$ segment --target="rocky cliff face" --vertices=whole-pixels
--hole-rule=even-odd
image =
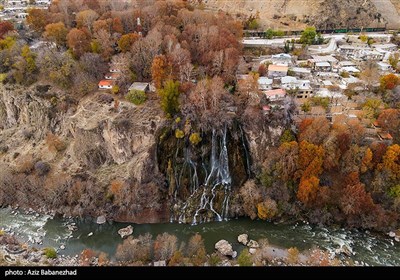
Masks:
[[[83,99],[78,104],[60,92],[46,86],[34,86],[30,88],[18,88],[0,85],[0,163],[12,173],[13,180],[6,182],[3,175],[1,183],[3,192],[0,196],[4,198],[0,204],[11,203],[23,205],[24,201],[7,186],[17,180],[28,180],[35,176],[41,179],[37,165],[38,161],[50,165],[50,170],[41,182],[48,185],[38,187],[37,193],[32,194],[32,199],[41,202],[40,197],[46,197],[47,188],[56,188],[60,193],[50,201],[42,198],[44,205],[60,206],[59,211],[71,214],[87,214],[96,215],[104,212],[112,218],[137,222],[157,222],[166,220],[169,214],[165,210],[163,195],[162,175],[158,173],[156,164],[154,164],[156,140],[155,133],[163,121],[159,108],[137,107],[123,101],[116,107],[112,97],[105,95]],[[64,195],[59,189],[65,182],[60,178],[67,178],[69,189],[63,190],[65,196],[72,195],[70,189],[76,188],[78,197],[63,203],[60,197]],[[88,184],[97,189],[96,195],[90,194]],[[57,182],[52,184],[48,183],[48,177]],[[86,187],[76,187],[77,183]],[[12,201],[3,201],[7,198]],[[91,200],[97,200],[96,204]]]
[[[205,4],[209,9],[227,11],[239,17],[259,14],[260,21],[264,28],[277,28],[290,30],[301,29],[308,25],[313,25],[320,29],[343,28],[379,27],[396,28],[400,28],[399,17],[400,0],[337,0],[333,1],[327,0],[267,0],[263,1],[241,0],[194,0]]]

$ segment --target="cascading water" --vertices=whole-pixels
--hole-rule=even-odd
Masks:
[[[230,130],[225,127],[219,130],[214,129],[209,133],[203,133],[201,142],[196,146],[185,138],[178,139],[173,135],[160,143],[159,156],[164,161],[159,162],[162,170],[166,170],[167,180],[169,184],[169,194],[171,198],[171,222],[190,223],[195,224],[210,221],[228,220],[233,186],[240,186],[250,175],[248,154],[245,143],[241,143],[245,138],[243,131],[238,129]],[[168,163],[168,168],[164,168]]]

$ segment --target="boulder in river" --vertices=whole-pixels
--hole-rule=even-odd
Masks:
[[[248,247],[253,248],[258,248],[260,247],[257,241],[253,240],[250,240],[247,244]]]
[[[120,238],[124,238],[132,234],[133,232],[133,227],[130,225],[124,228],[119,229],[118,232],[118,234],[122,237]]]
[[[237,254],[237,252],[233,250],[232,246],[228,241],[224,240],[219,240],[215,245],[215,249],[220,253],[225,256],[230,256],[233,258],[235,258]]]
[[[100,215],[102,216],[97,217],[96,223],[99,224],[104,224],[106,221],[106,217],[104,215]]]
[[[246,246],[248,242],[248,235],[246,234],[242,234],[238,236],[238,242]]]

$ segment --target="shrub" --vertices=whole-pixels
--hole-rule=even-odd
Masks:
[[[389,189],[388,193],[390,197],[395,198],[399,198],[400,196],[400,184],[398,185],[397,185]]]
[[[240,254],[238,258],[238,262],[239,266],[252,266],[253,262],[252,261],[251,256],[247,248],[240,253]]]
[[[36,171],[39,176],[43,176],[47,174],[50,170],[50,166],[49,163],[42,161],[38,161],[34,166],[34,167]]]
[[[208,262],[210,266],[217,266],[221,261],[221,259],[218,254],[214,253],[210,255]]]
[[[175,137],[179,139],[182,139],[185,135],[183,131],[179,129],[176,129],[175,132]]]
[[[196,145],[202,141],[202,139],[199,133],[192,133],[189,138],[189,139],[192,144],[193,145],[195,146]]]
[[[277,213],[278,211],[277,205],[275,201],[269,198],[267,198],[264,202],[257,204],[257,214],[259,218],[264,220],[273,218]]]
[[[118,85],[114,85],[111,90],[113,94],[118,94],[120,89]]]
[[[45,139],[45,141],[47,145],[50,150],[54,150],[58,152],[62,151],[66,148],[66,144],[57,136],[51,133],[48,133]]]
[[[57,257],[57,253],[55,249],[51,247],[48,247],[44,249],[44,252],[47,258],[51,259],[55,259]]]
[[[130,90],[126,96],[126,99],[132,103],[136,105],[140,105],[142,104],[146,101],[147,97],[145,92],[140,90]]]

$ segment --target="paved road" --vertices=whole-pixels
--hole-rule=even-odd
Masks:
[[[285,42],[285,41],[294,39],[297,40],[301,38],[298,36],[291,36],[293,37],[288,37],[272,39],[249,38],[244,38],[242,42],[243,42],[244,46],[251,47],[270,47],[274,46],[279,47],[283,47]],[[333,34],[331,35],[323,35],[324,38],[329,39],[333,38],[335,40],[331,40],[327,46],[321,46],[321,48],[317,47],[313,49],[317,52],[323,53],[324,52],[331,52],[337,49],[337,41],[344,39],[347,34]],[[374,38],[386,38],[390,39],[391,35],[383,33],[368,33],[368,36]]]

